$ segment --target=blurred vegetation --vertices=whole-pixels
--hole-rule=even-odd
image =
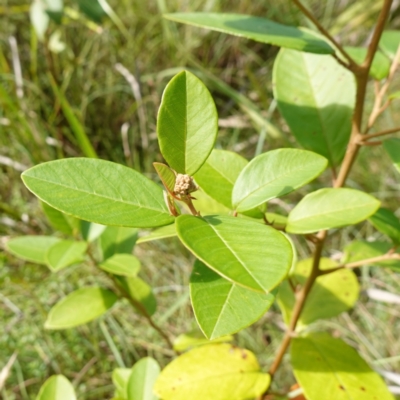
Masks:
[[[155,133],[157,111],[165,84],[180,68],[188,68],[204,80],[214,96],[220,115],[220,130],[217,147],[235,151],[249,158],[269,149],[295,144],[272,99],[271,73],[276,47],[187,26],[182,26],[162,19],[162,12],[206,11],[246,13],[266,17],[281,23],[312,27],[288,0],[231,2],[226,0],[196,0],[108,1],[115,15],[104,15],[97,23],[78,12],[77,3],[65,1],[68,10],[59,27],[52,21],[43,41],[39,41],[29,21],[29,4],[21,0],[1,0],[0,9],[0,228],[2,248],[7,237],[25,234],[51,234],[39,204],[21,183],[20,171],[41,162],[64,157],[87,156],[94,152],[101,158],[125,164],[154,177],[152,162],[161,160]],[[0,370],[15,351],[18,355],[5,386],[0,391],[0,396],[6,400],[33,399],[47,376],[61,372],[74,382],[80,399],[112,398],[111,370],[119,366],[131,366],[138,358],[147,354],[157,358],[164,366],[172,356],[163,346],[161,338],[147,326],[144,320],[122,304],[101,320],[76,329],[57,332],[44,331],[43,325],[47,312],[59,297],[82,285],[103,280],[93,269],[80,265],[52,274],[44,268],[20,261],[6,253],[0,253]],[[142,260],[145,279],[154,287],[159,303],[156,321],[175,336],[196,327],[190,306],[187,286],[192,260],[187,251],[174,238],[162,241],[137,245],[134,253]],[[365,358],[378,368],[400,371],[399,311],[387,304],[371,301],[362,293],[361,300],[353,311],[331,321],[320,322],[355,344]],[[347,45],[364,45],[376,20],[381,2],[376,0],[309,0],[304,2],[327,28]],[[348,185],[371,193],[399,215],[399,181],[379,146],[363,148]],[[235,342],[256,352],[262,365],[269,365],[282,333],[282,319],[274,306],[259,322],[237,335]],[[396,293],[400,292],[400,276],[389,270],[364,268],[359,272],[362,288],[375,287]],[[370,237],[374,232],[367,223],[332,236],[329,256],[335,257],[350,239]],[[381,128],[400,124],[399,102],[394,103],[380,120]],[[287,389],[295,381],[285,364],[276,378]],[[400,1],[395,0],[390,29],[400,28]],[[59,52],[50,51],[55,31],[66,48]],[[307,191],[307,187],[287,199],[289,208]],[[308,256],[307,244],[301,243],[299,258]],[[397,76],[392,90],[400,90],[400,80]],[[273,206],[286,213],[285,206],[278,202]]]

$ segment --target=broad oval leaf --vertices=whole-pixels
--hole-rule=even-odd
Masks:
[[[209,339],[214,339],[235,333],[257,321],[271,306],[275,298],[272,294],[259,293],[242,287],[226,280],[206,266],[201,261],[196,260],[190,280],[190,290],[191,300],[195,316],[198,323],[205,336]]]
[[[103,160],[83,158],[72,158],[43,163],[25,171],[21,176],[27,188],[43,201],[55,208],[66,213],[87,221],[108,225],[138,227],[153,227],[165,225],[170,223],[174,220],[169,213],[164,201],[161,187],[134,170],[118,164]]]
[[[377,51],[375,54],[369,73],[371,77],[375,78],[377,80],[381,80],[387,77],[389,73],[391,64],[388,58],[381,52]],[[344,47],[347,52],[357,63],[362,64],[366,57],[367,53],[367,48],[357,47]]]
[[[203,400],[207,399],[220,400],[241,400],[253,398],[259,396],[268,388],[270,381],[270,376],[260,371],[259,365],[253,353],[247,350],[226,344],[213,344],[196,348],[178,357],[163,370],[156,382],[155,391],[163,400]]]
[[[295,376],[298,382],[303,389],[305,395],[308,400],[394,400],[382,379],[377,373],[373,371],[354,349],[341,340],[332,338],[327,333],[314,333],[306,336],[293,338],[291,349],[291,358]]]
[[[117,368],[113,370],[112,375],[112,381],[116,389],[115,392],[115,396],[116,398],[127,399],[127,387],[129,379],[129,378],[132,372],[132,368]]]
[[[291,265],[293,254],[292,248],[290,243],[283,234],[268,226],[249,220],[226,216],[216,216],[196,217],[188,215],[180,215],[176,221],[177,234],[182,242],[194,255],[217,273],[232,282],[257,291],[268,293],[284,279]]]
[[[141,279],[137,277],[117,277],[118,282],[122,287],[126,293],[132,300],[132,304],[140,314],[147,316],[151,316],[155,313],[157,306],[157,301],[154,295],[151,287],[145,282]]]
[[[390,138],[392,139],[388,139],[383,142],[383,146],[386,151],[391,159],[395,167],[400,174],[400,138]]]
[[[63,375],[54,375],[49,378],[46,381],[41,387],[39,392],[35,400],[76,400],[75,392],[73,387],[69,380]]]
[[[136,277],[140,269],[140,262],[137,257],[129,254],[116,254],[111,257],[107,259],[99,265],[101,269],[112,274],[130,277]]]
[[[51,247],[49,249],[46,255],[46,262],[49,267],[53,272],[58,271],[66,267],[79,262],[83,261],[87,246],[87,242],[80,242],[69,240],[63,240],[56,243]]]
[[[114,227],[108,226],[100,237],[100,245],[102,253],[103,259],[104,260],[108,258],[117,253],[131,254],[137,240],[138,234],[138,230],[133,228]]]
[[[199,171],[195,174],[195,179],[199,186],[211,197],[231,210],[232,206],[232,192],[234,184],[240,173],[247,164],[247,160],[241,156],[233,152],[222,150],[216,150],[214,149]]]
[[[171,224],[154,230],[148,234],[139,238],[137,241],[138,244],[150,241],[160,240],[166,238],[174,237],[177,235],[176,231],[175,224]]]
[[[369,220],[375,228],[381,232],[386,235],[391,239],[397,244],[400,243],[400,221],[393,212],[385,208],[380,208],[377,212],[370,217]]]
[[[153,392],[153,388],[156,380],[160,373],[160,368],[156,360],[150,357],[145,357],[140,360],[133,366],[131,374],[128,381],[127,388],[127,400],[157,400],[158,398]]]
[[[323,54],[333,54],[335,50],[325,41],[308,31],[296,27],[283,25],[267,19],[244,14],[222,13],[175,13],[173,14],[164,14],[164,17],[173,21],[192,25],[254,40],[262,43],[266,43],[278,46],[290,48],[307,52]]]
[[[106,226],[82,220],[80,222],[80,228],[81,234],[84,240],[88,242],[92,242],[102,235],[106,228]]]
[[[97,318],[111,308],[118,299],[114,293],[108,290],[98,287],[85,287],[77,290],[71,293],[53,306],[48,315],[45,325],[45,329],[65,329],[75,327],[84,324]]]
[[[54,229],[68,235],[72,235],[74,230],[78,225],[79,221],[72,217],[68,216],[52,207],[46,203],[42,202],[41,205],[44,212],[48,220]]]
[[[91,1],[83,0],[76,0],[79,6],[80,11],[96,23],[101,24],[103,17],[106,16],[106,13],[99,1],[100,0],[89,0]]]
[[[309,294],[307,300],[300,317],[298,326],[302,326],[307,325],[319,319],[329,318],[334,317],[353,307],[357,300],[359,295],[359,286],[356,275],[350,269],[341,269],[337,271],[318,277]],[[295,302],[295,296],[288,282],[284,281],[279,288],[278,303],[281,309],[286,323],[289,323]],[[298,262],[291,276],[292,281],[295,285],[299,284],[303,286],[311,271],[312,265],[312,259],[307,259]],[[336,262],[327,258],[321,258],[320,267],[323,271],[338,266]]]
[[[274,96],[278,103],[278,107],[296,139],[303,147],[322,155],[328,159],[331,166],[335,166],[340,163],[344,155],[351,132],[351,121],[355,100],[355,83],[353,75],[330,56],[322,56],[284,49],[280,51],[274,63],[273,74]]]
[[[211,152],[215,142],[218,130],[218,117],[214,102],[206,86],[194,75],[187,71],[182,71],[170,80],[164,91],[158,115],[157,132],[161,152],[171,168],[182,174],[194,175],[203,164]]]
[[[245,211],[253,208],[269,200],[286,194],[304,185],[321,174],[326,167],[328,163],[327,159],[310,151],[294,149],[277,149],[260,155],[253,159],[241,172],[233,188],[232,199],[233,204],[237,211]]]
[[[6,242],[6,249],[12,254],[24,260],[40,264],[46,264],[46,254],[49,249],[55,244],[61,240],[55,237],[47,236],[40,236],[26,235],[28,236],[18,237],[11,239]]]
[[[344,252],[344,256],[342,260],[343,263],[348,263],[371,259],[386,254],[393,249],[393,244],[388,242],[374,241],[375,242],[361,241],[353,241],[345,247]],[[392,259],[394,260],[374,261],[370,261],[365,263],[365,265],[371,265],[376,266],[387,267],[399,272],[400,272],[400,259]]]
[[[344,188],[328,188],[315,191],[305,196],[289,214],[286,231],[290,233],[301,234],[316,232],[320,230],[336,228],[354,224],[363,221],[376,212],[379,207],[380,203],[377,199],[363,192],[357,190]]]
[[[389,57],[394,58],[398,49],[400,41],[400,30],[387,30],[383,32],[379,45],[380,47]]]

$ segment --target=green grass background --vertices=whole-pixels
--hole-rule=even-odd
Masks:
[[[162,17],[163,12],[208,11],[245,13],[269,18],[282,23],[312,27],[288,0],[266,1],[188,0],[108,1],[122,23],[116,24],[107,16],[97,25],[77,12],[76,3],[65,1],[70,10],[59,28],[52,22],[47,37],[58,29],[67,49],[58,54],[50,52],[46,42],[38,42],[30,23],[27,2],[3,0],[0,4],[0,196],[0,245],[3,250],[6,238],[27,234],[52,234],[36,199],[25,189],[20,179],[20,170],[48,160],[85,155],[89,150],[76,139],[83,130],[99,157],[128,165],[154,178],[153,161],[162,161],[156,138],[156,116],[163,89],[170,78],[181,68],[188,68],[204,80],[214,97],[221,118],[217,147],[238,152],[249,159],[261,152],[282,146],[296,146],[272,99],[271,70],[278,48],[267,45],[166,21]],[[2,251],[0,258],[0,370],[15,351],[19,355],[0,394],[5,400],[33,399],[46,378],[53,374],[63,373],[74,383],[79,399],[107,399],[112,397],[111,371],[117,367],[129,367],[142,356],[151,355],[164,365],[171,360],[172,353],[164,347],[162,340],[128,304],[121,303],[103,318],[79,328],[56,332],[44,331],[43,324],[48,311],[57,300],[80,286],[102,282],[104,278],[88,265],[76,265],[53,275],[44,267],[23,262]],[[189,301],[187,284],[193,258],[175,238],[138,245],[134,251],[143,263],[142,277],[154,287],[159,304],[154,320],[175,337],[196,327]],[[317,323],[352,343],[374,367],[400,372],[400,310],[392,305],[370,300],[363,292],[355,309],[334,319]],[[364,45],[377,17],[381,1],[372,0],[309,0],[304,2],[330,31],[348,45]],[[372,193],[399,215],[400,179],[378,146],[363,148],[347,185]],[[259,322],[235,336],[235,343],[256,352],[263,369],[270,364],[283,333],[281,316],[278,307],[274,306]],[[400,293],[400,275],[386,269],[364,267],[357,272],[363,289],[374,287],[396,293]],[[331,237],[325,256],[336,256],[351,239],[380,238],[368,223],[342,230]],[[17,97],[9,36],[16,38],[23,79],[23,97]],[[277,391],[286,391],[294,382],[287,356],[277,375]],[[287,212],[309,189],[319,185],[314,183],[272,206],[271,211]],[[400,122],[399,102],[395,102],[379,120],[378,127],[398,126]],[[138,79],[142,101],[136,101],[128,81],[114,68],[119,62]],[[393,10],[390,28],[400,28],[400,6]],[[300,259],[309,256],[309,247],[300,241],[298,248]],[[268,118],[277,131],[266,129],[259,123]],[[60,96],[67,98],[70,109],[61,109]],[[397,76],[392,89],[399,90],[400,80]],[[76,121],[67,120],[68,111],[76,116]],[[368,96],[367,111],[372,106],[372,96]],[[60,91],[58,98],[54,90],[55,83]],[[322,178],[329,185],[329,175]]]

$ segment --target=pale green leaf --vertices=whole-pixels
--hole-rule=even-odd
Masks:
[[[218,117],[214,102],[206,86],[194,75],[187,71],[183,71],[171,79],[164,91],[158,115],[157,132],[161,152],[171,168],[178,173],[192,175],[201,167],[211,152],[215,142],[218,129]]]
[[[211,197],[229,209],[232,209],[232,190],[236,180],[242,170],[248,163],[246,159],[233,152],[222,150],[216,150],[214,149],[207,160],[196,174],[195,177],[196,183]]]
[[[278,103],[278,107],[296,139],[304,148],[311,150],[326,157],[332,166],[339,165],[344,155],[350,135],[352,114],[355,101],[355,83],[353,74],[335,61],[333,57],[316,55],[289,50],[281,50],[274,64],[273,74],[274,96]]]
[[[190,287],[191,301],[196,319],[200,327],[207,338],[212,339],[235,333],[259,320],[271,306],[274,300],[274,295],[270,294],[259,293],[242,287],[226,280],[206,266],[201,261],[196,260],[190,280]]]
[[[127,386],[127,400],[158,400],[158,398],[153,392],[153,388],[156,380],[160,373],[160,368],[156,360],[155,359],[148,357],[140,359],[133,367]]]
[[[301,234],[316,232],[320,230],[327,229],[337,228],[358,223],[366,219],[377,211],[379,207],[380,203],[377,199],[363,192],[357,190],[345,188],[327,188],[315,191],[305,196],[289,214],[286,231],[290,233]]]
[[[101,269],[112,274],[130,277],[136,277],[140,269],[140,261],[135,256],[128,254],[116,254],[111,257],[107,259],[99,265]]]
[[[80,228],[81,234],[84,240],[90,242],[92,242],[98,238],[103,233],[106,228],[106,226],[82,220],[80,222]]]
[[[55,208],[66,213],[85,220],[105,225],[111,225],[137,227],[153,227],[165,225],[171,223],[173,219],[165,205],[161,188],[153,182],[134,170],[125,166],[103,160],[83,158],[71,158],[44,163],[27,170],[21,175],[26,186],[43,201]]]
[[[48,220],[54,229],[59,231],[67,235],[72,235],[73,233],[74,227],[76,227],[78,220],[63,213],[57,210],[50,206],[46,203],[42,202],[41,205],[44,212]]]
[[[128,368],[117,368],[113,370],[112,375],[112,381],[116,389],[115,393],[115,397],[123,399],[127,399],[127,387],[129,378],[132,372],[132,369]]]
[[[232,346],[228,344],[213,344],[196,348],[180,356],[167,366],[156,381],[155,392],[164,400],[203,400],[207,399],[218,400],[240,400],[249,399],[259,396],[268,388],[270,381],[270,376],[260,371],[259,365],[253,353],[247,350]]]
[[[199,190],[192,194],[194,198],[193,203],[194,207],[201,212],[202,215],[214,215],[216,214],[221,215],[225,215],[231,213],[231,209],[228,208],[211,197],[201,190]],[[185,204],[184,207],[188,209]]]
[[[32,262],[40,264],[46,264],[46,254],[49,249],[56,243],[60,241],[60,239],[55,237],[45,236],[34,236],[29,235],[11,239],[6,242],[6,249],[11,253],[21,259]]]
[[[396,91],[392,93],[387,97],[389,98],[387,99],[392,100],[399,99],[400,97],[400,91]]]
[[[103,18],[106,14],[106,13],[102,7],[98,0],[75,0],[78,4],[81,12],[87,17],[96,23],[100,24],[101,23]]]
[[[61,24],[62,20],[63,13],[63,9],[64,3],[63,5],[63,0],[42,0],[46,5],[46,11],[50,18],[58,24]],[[59,33],[61,32],[59,31],[55,31]],[[50,48],[50,44],[49,42],[49,46]],[[51,37],[50,40],[51,42]]]
[[[177,235],[176,232],[175,224],[171,224],[160,228],[158,228],[152,231],[148,234],[139,238],[137,241],[138,244],[150,241],[153,241],[171,237],[175,237]]]
[[[174,350],[179,351],[177,352],[182,352],[195,347],[205,345],[212,343],[220,343],[229,342],[233,341],[234,337],[230,335],[220,337],[216,339],[210,340],[205,337],[203,333],[199,329],[194,331],[185,333],[180,335],[175,339],[173,344]]]
[[[173,170],[166,165],[164,164],[155,162],[153,165],[163,184],[167,190],[171,193],[175,192],[174,191],[176,176]]]
[[[53,272],[55,272],[73,264],[83,261],[87,246],[87,242],[81,242],[69,240],[63,240],[56,243],[50,247],[46,254],[46,263]]]
[[[35,400],[76,400],[75,392],[73,387],[69,380],[63,375],[53,375],[45,381],[45,382],[41,387],[39,392]]]
[[[141,279],[137,277],[128,277],[126,278],[118,277],[117,280],[124,290],[130,297],[133,301],[133,304],[139,313],[146,316],[150,316],[154,314],[156,310],[157,306],[157,302],[152,290],[150,286],[145,282]]]
[[[103,255],[103,260],[107,259],[113,255],[118,253],[131,254],[137,239],[138,231],[139,230],[131,228],[115,227],[107,227],[104,232],[100,237],[100,245]]]
[[[288,26],[277,23],[267,19],[243,14],[199,13],[176,13],[174,14],[165,14],[164,17],[173,21],[192,25],[254,40],[260,42],[294,49],[308,52],[324,54],[333,54],[334,50],[325,40],[321,40],[318,36],[314,35],[310,32],[292,26]]]
[[[380,47],[389,57],[394,58],[398,49],[400,42],[400,30],[387,30],[383,32],[379,45]]]
[[[286,229],[287,221],[287,217],[279,214],[273,213],[267,213],[269,212],[265,213],[265,217],[269,224],[277,229]]]
[[[377,373],[373,371],[354,349],[341,340],[332,338],[327,333],[316,333],[303,337],[292,338],[291,357],[295,378],[303,389],[305,397],[310,400],[394,400],[382,379]]]
[[[60,301],[50,310],[45,325],[45,329],[65,329],[75,327],[84,324],[97,318],[111,308],[118,299],[114,293],[108,290],[98,287],[85,287],[77,290],[71,293]]]
[[[359,295],[359,285],[356,276],[353,271],[346,269],[340,269],[338,271],[318,277],[309,294],[307,300],[300,317],[298,326],[302,326],[307,325],[319,319],[329,318],[334,317],[353,307],[357,300]],[[286,323],[289,323],[295,302],[295,296],[292,289],[286,280],[280,286],[278,297],[278,303],[282,311]],[[304,285],[311,271],[312,265],[312,259],[307,259],[298,262],[294,270],[291,274],[291,279],[294,285]],[[337,267],[337,263],[327,258],[321,258],[320,264],[320,268],[324,270]]]
[[[400,221],[393,212],[385,208],[380,208],[377,212],[370,217],[369,220],[375,228],[381,232],[386,235],[391,239],[397,244],[400,243]]]
[[[319,155],[306,150],[290,149],[276,149],[260,155],[253,159],[241,172],[233,188],[232,199],[233,204],[237,211],[244,211],[249,210],[271,199],[282,196],[304,185],[321,174],[327,165],[327,160]]]
[[[369,73],[371,77],[375,78],[377,80],[381,80],[387,77],[389,73],[391,64],[389,59],[381,52],[377,51],[375,54]],[[344,47],[347,52],[357,63],[362,64],[366,57],[367,53],[367,48],[357,47]]]
[[[372,242],[362,241],[354,241],[347,245],[344,250],[344,256],[342,260],[343,263],[350,263],[377,257],[381,256],[389,252],[393,247],[392,243],[376,241]],[[365,265],[369,265],[387,267],[400,272],[400,260],[391,260],[367,262],[366,261]]]
[[[291,265],[293,253],[290,243],[282,233],[268,226],[249,220],[226,216],[214,216],[196,217],[188,215],[181,215],[176,219],[177,232],[181,241],[195,256],[220,275],[234,283],[258,291],[268,293],[284,279]]]
[[[390,138],[392,139],[388,139],[383,142],[383,146],[386,151],[389,155],[395,167],[400,174],[400,138]]]
[[[42,0],[33,0],[30,9],[30,20],[33,27],[39,40],[43,42],[49,23],[50,19],[48,14],[46,12],[46,3]]]

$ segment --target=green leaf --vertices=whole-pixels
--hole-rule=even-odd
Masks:
[[[195,256],[220,275],[232,282],[247,288],[268,293],[284,279],[291,265],[292,259],[292,247],[284,235],[272,228],[253,221],[226,216],[216,216],[196,217],[188,215],[180,215],[176,221],[177,233],[182,242]]]
[[[72,218],[48,205],[47,203],[42,202],[41,205],[44,212],[48,220],[54,229],[59,231],[67,235],[73,235],[74,226],[78,223],[76,219]]]
[[[173,21],[192,25],[254,40],[259,42],[313,53],[326,54],[333,54],[334,50],[326,41],[311,33],[300,28],[280,24],[267,19],[243,14],[200,13],[177,13],[173,14],[164,14],[164,17]]]
[[[253,398],[259,396],[268,388],[270,381],[270,376],[260,371],[259,365],[253,353],[247,350],[232,346],[228,344],[215,344],[196,348],[182,355],[170,363],[162,372],[156,382],[155,391],[163,400],[203,400],[207,399],[218,400],[225,400],[230,399],[241,400]]]
[[[214,149],[207,160],[196,174],[195,177],[196,183],[211,197],[229,209],[232,209],[232,192],[235,182],[243,168],[248,164],[247,160],[241,156],[233,152],[222,150],[216,150]]]
[[[100,4],[98,0],[75,0],[78,4],[81,12],[87,16],[90,19],[95,22],[99,24],[101,24],[103,18],[106,14],[104,10]]]
[[[219,338],[223,336],[235,333],[259,320],[271,306],[275,297],[271,294],[258,293],[244,288],[226,280],[211,270],[200,261],[196,260],[190,280],[190,288],[191,300],[195,316],[198,323],[205,336],[209,339]]]
[[[309,294],[307,300],[300,317],[298,326],[302,326],[307,325],[319,319],[329,318],[334,317],[353,307],[357,300],[359,295],[359,285],[356,276],[353,271],[346,269],[340,269],[338,271],[318,277]],[[291,315],[295,302],[295,296],[288,282],[284,281],[280,286],[278,298],[278,303],[283,313],[286,324],[290,321]],[[292,282],[296,285],[304,285],[311,271],[312,265],[312,259],[308,259],[298,262],[291,276]],[[321,258],[320,267],[323,271],[338,266],[336,262],[327,258]]]
[[[33,0],[30,9],[30,20],[33,27],[39,40],[43,42],[50,20],[48,15],[46,12],[46,4],[41,0]]]
[[[163,184],[167,190],[171,193],[175,192],[174,191],[176,176],[173,170],[166,165],[161,163],[154,162],[153,165]]]
[[[71,158],[43,163],[27,170],[22,175],[22,179],[29,190],[42,200],[59,210],[85,220],[105,225],[111,225],[137,227],[154,227],[168,224],[173,221],[164,202],[161,188],[153,182],[134,170],[118,164],[102,160],[82,158]]]
[[[52,20],[58,24],[61,24],[62,20],[63,12],[63,0],[44,0],[47,6],[46,8],[46,12]]]
[[[199,190],[192,194],[196,198],[193,200],[193,204],[196,209],[200,211],[202,215],[214,215],[216,214],[221,215],[225,215],[231,213],[231,209],[227,208],[222,204],[218,202],[201,190]],[[183,206],[186,208],[186,205]]]
[[[71,293],[53,306],[48,315],[45,325],[45,329],[66,329],[78,326],[84,324],[97,318],[111,308],[118,299],[114,293],[108,290],[98,287],[85,287],[77,290]]]
[[[351,132],[351,121],[355,100],[355,83],[353,75],[329,56],[321,56],[289,50],[281,50],[274,63],[273,74],[274,96],[278,103],[278,108],[288,124],[297,141],[305,148],[322,155],[328,159],[331,166],[335,166],[340,163],[344,155]]]
[[[277,149],[260,155],[254,158],[241,172],[234,186],[232,196],[233,204],[237,211],[244,211],[249,210],[269,200],[286,194],[304,185],[322,173],[327,165],[327,160],[319,155],[305,150],[291,149]]]
[[[138,244],[150,241],[153,241],[171,237],[175,237],[177,235],[176,232],[175,224],[171,224],[160,228],[158,228],[152,231],[147,235],[140,237],[137,241]]]
[[[381,256],[389,252],[393,247],[392,243],[376,241],[372,242],[362,241],[354,241],[346,246],[344,250],[344,256],[342,260],[343,263],[350,263],[368,259]],[[400,272],[400,260],[387,260],[383,261],[379,261],[369,262],[365,265],[374,265],[378,266],[387,267]]]
[[[138,312],[143,315],[151,316],[155,313],[157,306],[157,302],[155,297],[150,286],[140,278],[136,277],[135,278],[131,277],[125,278],[117,277],[118,282],[133,301],[133,304]]]
[[[129,378],[132,372],[132,369],[128,368],[117,368],[113,370],[112,375],[112,381],[116,389],[115,393],[115,397],[123,399],[127,399],[127,387]]]
[[[301,234],[316,232],[320,230],[336,228],[355,224],[364,220],[376,212],[380,204],[378,200],[371,196],[363,192],[357,190],[344,188],[328,188],[315,191],[305,196],[289,214],[286,231],[290,233]]]
[[[207,345],[211,343],[218,343],[229,342],[233,341],[234,337],[230,335],[220,337],[216,339],[210,340],[205,337],[203,333],[199,329],[194,331],[190,332],[179,335],[174,341],[173,346],[175,351],[181,352],[185,351],[191,348],[204,345]]]
[[[35,400],[76,400],[75,392],[73,387],[69,380],[63,375],[54,375],[49,378],[46,381],[41,387],[39,392]]]
[[[389,155],[395,167],[400,174],[400,138],[390,138],[392,139],[388,139],[383,142],[383,146],[386,151]]]
[[[379,45],[380,47],[389,57],[394,58],[398,49],[400,41],[400,31],[398,30],[388,30],[383,32]]]
[[[394,243],[399,244],[400,242],[400,221],[393,212],[385,208],[380,208],[377,212],[370,217],[369,220],[376,229],[382,233],[388,236]]]
[[[211,152],[215,142],[218,130],[218,117],[214,102],[206,86],[194,75],[187,71],[182,71],[169,81],[164,91],[158,115],[157,132],[161,152],[171,168],[178,173],[192,175],[201,167]]]
[[[100,237],[100,245],[103,255],[103,260],[107,259],[113,255],[118,253],[131,254],[137,239],[138,230],[133,228],[113,227],[107,227],[104,232]]]
[[[277,229],[286,229],[287,221],[287,217],[279,214],[273,213],[267,213],[269,212],[265,213],[265,217],[269,224],[270,224]]]
[[[375,54],[369,73],[371,77],[375,78],[377,80],[381,80],[387,77],[389,74],[391,64],[388,58],[381,52],[377,51]],[[344,47],[347,52],[357,63],[362,64],[366,57],[367,53],[367,48],[357,47]]]
[[[83,261],[87,246],[87,242],[80,242],[69,240],[63,240],[58,242],[51,246],[47,252],[46,257],[46,262],[50,269],[54,272],[58,271],[66,267],[79,262]]]
[[[86,221],[82,220],[80,222],[80,228],[81,234],[84,240],[89,242],[93,242],[95,240],[103,233],[106,228],[106,226]]]
[[[159,398],[153,394],[153,389],[155,382],[158,377],[160,373],[160,368],[156,360],[150,357],[146,357],[141,359],[133,366],[131,375],[130,376],[127,387],[127,400],[156,400]]]
[[[389,98],[387,99],[392,100],[399,99],[400,97],[400,91],[396,91],[392,93],[387,97]]]
[[[56,243],[61,240],[55,237],[45,236],[34,236],[26,235],[28,236],[19,237],[8,240],[6,244],[6,248],[9,252],[17,257],[22,259],[28,261],[40,264],[46,264],[46,254],[49,249]]]
[[[105,260],[103,263],[99,264],[99,267],[103,270],[116,275],[131,277],[136,277],[140,269],[140,262],[135,256],[128,254],[115,254],[115,255]]]
[[[297,337],[292,339],[291,357],[295,378],[303,389],[305,397],[309,400],[375,400],[394,400],[380,376],[371,369],[355,350],[340,339],[335,339],[324,333],[316,333],[303,337]]]

